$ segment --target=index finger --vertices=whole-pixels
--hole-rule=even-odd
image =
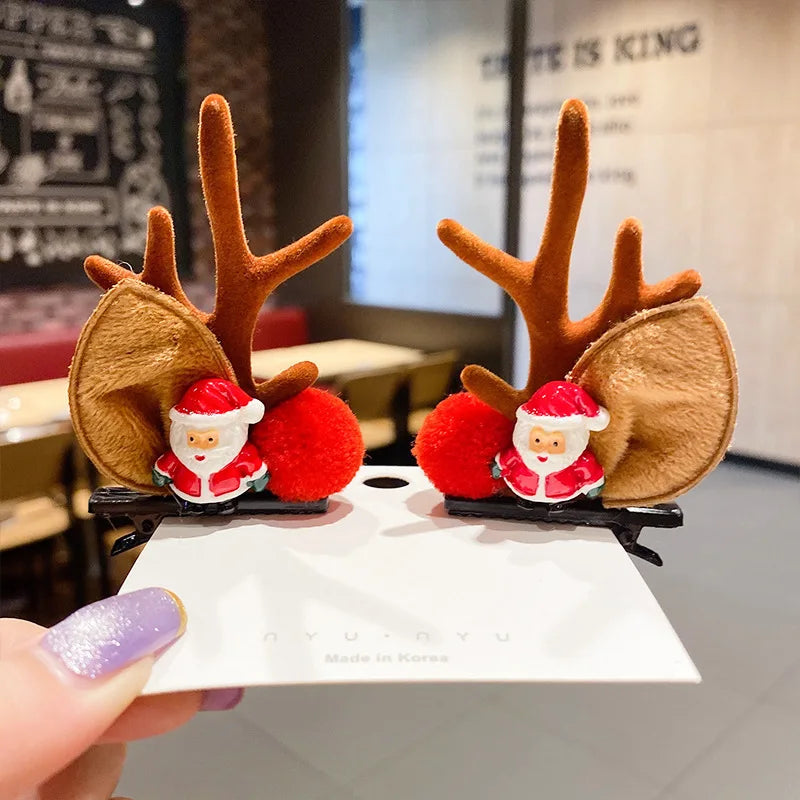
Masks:
[[[41,640],[3,653],[0,659],[0,784],[0,796],[15,796],[40,784],[85,752],[140,694],[150,673],[154,655],[181,635],[185,625],[185,613],[179,600],[168,591],[155,587],[106,599],[80,610],[45,633]],[[15,635],[24,629],[14,623],[5,627]],[[27,632],[41,634],[28,627]]]

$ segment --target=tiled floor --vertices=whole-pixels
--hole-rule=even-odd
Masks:
[[[660,569],[636,562],[705,677],[701,686],[602,685],[327,687],[250,690],[236,711],[201,715],[183,729],[158,739],[132,745],[119,793],[144,798],[320,800],[529,800],[533,798],[564,800],[797,800],[800,796],[800,483],[796,478],[725,464],[682,502],[688,524],[679,532],[647,533],[642,540],[663,554],[665,566]]]

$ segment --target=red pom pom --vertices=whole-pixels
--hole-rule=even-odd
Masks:
[[[267,488],[281,499],[287,501],[309,501],[318,500],[342,489],[351,481],[363,461],[364,445],[357,421],[349,407],[339,398],[320,389],[308,388],[266,412],[262,421],[251,427],[250,438],[263,457],[271,474]]]
[[[510,444],[515,423],[467,392],[460,392],[444,399],[425,420],[417,437],[413,452],[419,465],[437,489],[443,493],[471,499],[487,497],[504,489],[504,482],[491,477],[491,462],[497,453]]]

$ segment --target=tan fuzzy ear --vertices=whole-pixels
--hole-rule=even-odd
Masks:
[[[149,493],[166,493],[152,484],[151,470],[155,460],[167,449],[168,411],[193,382],[206,377],[223,377],[235,382],[234,372],[219,343],[201,321],[176,300],[137,280],[123,280],[105,294],[84,327],[78,342],[69,377],[69,401],[74,428],[81,446],[100,471],[126,487]]]
[[[734,428],[738,396],[737,372],[733,352],[724,323],[706,298],[694,298],[640,313],[614,327],[588,348],[567,377],[582,386],[611,413],[609,427],[591,435],[591,445],[607,475],[602,500],[608,508],[670,501],[694,486],[719,463],[727,448]]]

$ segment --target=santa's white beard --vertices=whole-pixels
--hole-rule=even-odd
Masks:
[[[565,439],[565,452],[557,454],[544,452],[536,453],[529,448],[530,432],[532,428],[537,426],[542,427],[539,423],[524,421],[517,421],[513,435],[513,443],[523,462],[528,469],[540,476],[545,476],[562,470],[574,463],[583,452],[588,444],[589,438],[589,431],[584,425],[573,428],[566,427],[561,429]],[[543,462],[539,460],[539,456],[547,456],[547,460]]]
[[[219,436],[219,443],[213,448],[207,449],[193,448],[187,444],[187,431],[192,430],[199,430],[197,426],[185,425],[173,422],[170,429],[170,445],[173,452],[180,462],[192,472],[200,477],[207,478],[232,462],[247,442],[249,425],[230,424],[226,426],[216,426]],[[203,460],[196,460],[196,455],[204,456]]]

